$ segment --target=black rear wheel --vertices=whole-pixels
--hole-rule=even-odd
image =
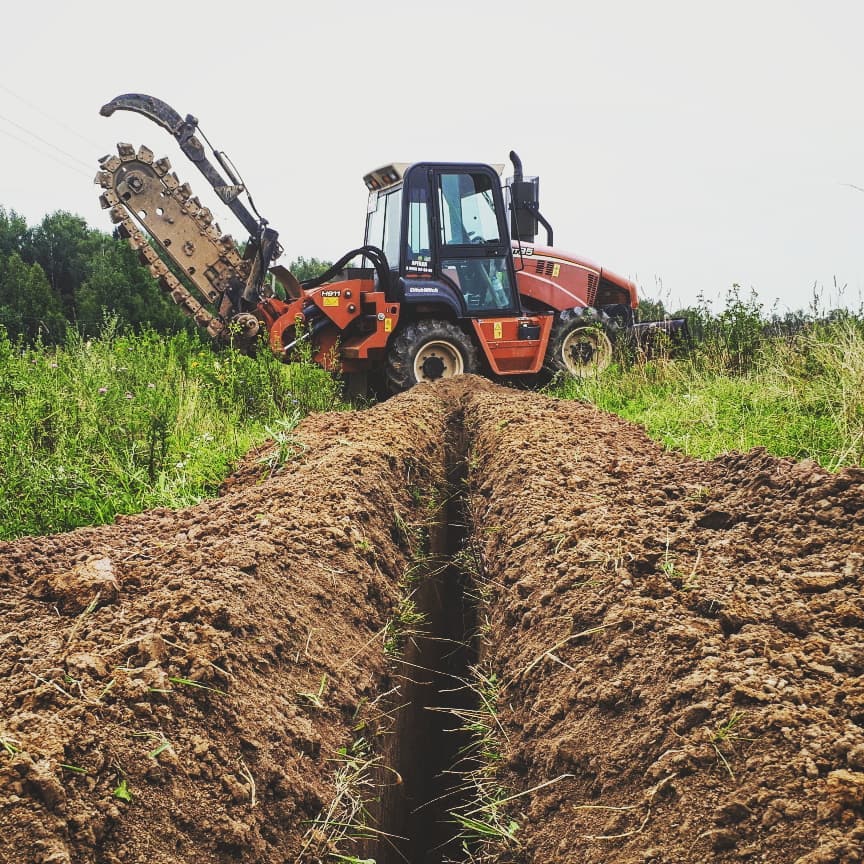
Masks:
[[[580,314],[562,315],[553,326],[543,368],[550,375],[561,374],[582,378],[595,376],[601,373],[612,363],[613,347],[610,334],[614,332],[609,318],[601,311],[586,308]]]
[[[401,392],[423,381],[433,381],[461,374],[475,374],[479,368],[478,352],[470,337],[453,323],[439,320],[423,320],[409,323],[394,339],[388,352],[387,365],[387,386],[391,394]]]

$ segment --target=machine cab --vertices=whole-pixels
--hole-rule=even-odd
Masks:
[[[365,243],[383,249],[391,268],[393,298],[407,304],[444,304],[458,318],[521,315],[506,215],[499,174],[490,165],[454,163],[417,163],[413,165],[390,165],[369,174],[363,179],[370,190]]]

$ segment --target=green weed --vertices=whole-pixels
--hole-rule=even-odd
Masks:
[[[497,778],[498,766],[502,759],[501,746],[506,737],[497,717],[500,682],[496,674],[473,667],[465,684],[475,693],[477,707],[473,709],[448,709],[459,719],[459,727],[470,735],[470,741],[460,754],[460,764],[466,766],[463,777],[466,793],[462,796],[468,803],[451,811],[450,815],[459,827],[458,836],[467,860],[481,860],[518,845],[517,836],[519,821],[507,815],[506,804],[511,799]]]
[[[175,676],[167,678],[171,683],[190,687],[216,693],[220,695],[227,696],[227,692],[219,689],[188,678]]]
[[[400,657],[406,638],[414,635],[419,635],[427,620],[425,615],[419,609],[411,596],[403,596],[396,609],[393,616],[387,623],[384,630],[384,654],[392,658]]]
[[[328,679],[327,673],[322,675],[320,684],[317,692],[302,692],[297,694],[303,699],[317,709],[323,709],[324,706],[323,697],[326,691]]]
[[[20,743],[17,740],[7,736],[0,735],[0,747],[10,756],[14,756],[21,751]]]
[[[127,781],[124,777],[111,793],[113,797],[131,804],[133,797],[128,785]]]
[[[680,570],[677,566],[675,557],[671,554],[669,539],[667,538],[663,559],[659,566],[662,573],[678,588],[686,592],[698,589],[701,582],[697,571],[701,560],[701,552],[697,553],[696,559],[689,573]]]
[[[746,737],[739,734],[738,729],[739,724],[745,715],[743,711],[733,711],[728,719],[716,727],[710,740],[719,760],[733,780],[734,774],[726,755],[721,748],[726,745],[729,749],[737,742],[753,742],[754,738]]]
[[[288,416],[277,418],[274,423],[265,427],[266,433],[273,443],[271,451],[259,460],[263,464],[272,472],[303,453],[307,447],[292,433],[302,418],[300,412],[295,409]]]
[[[380,794],[375,777],[375,770],[382,757],[373,755],[371,745],[365,737],[359,737],[349,747],[340,747],[334,760],[337,766],[333,778],[334,794],[327,806],[312,823],[305,836],[304,845],[298,860],[319,860],[325,853],[334,859],[349,862],[361,862],[371,860],[357,858],[334,851],[346,843],[367,840],[379,832],[372,826],[368,806]],[[307,853],[313,857],[306,858]]]

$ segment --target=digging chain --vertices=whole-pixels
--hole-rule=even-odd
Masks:
[[[259,324],[253,315],[237,314],[230,295],[239,296],[249,276],[250,262],[242,260],[230,235],[222,234],[211,213],[192,193],[188,183],[180,183],[167,158],[154,160],[153,153],[143,145],[136,151],[131,144],[119,143],[117,155],[108,155],[99,160],[100,168],[94,181],[104,190],[100,196],[101,208],[110,210],[110,217],[159,283],[177,305],[213,337],[224,339],[228,337],[228,321],[234,319],[246,336],[254,336]],[[175,274],[136,223],[140,224],[158,247],[202,298],[198,300]]]

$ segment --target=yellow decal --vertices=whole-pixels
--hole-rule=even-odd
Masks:
[[[560,264],[557,263],[553,265],[552,276],[554,278],[559,276],[560,270]]]
[[[392,332],[392,318],[385,318],[384,325],[384,331],[387,333]]]
[[[323,297],[323,306],[328,307],[339,307],[339,299],[338,295],[333,297]]]
[[[493,339],[501,339],[503,335],[502,324],[501,322],[494,322],[493,327]]]

